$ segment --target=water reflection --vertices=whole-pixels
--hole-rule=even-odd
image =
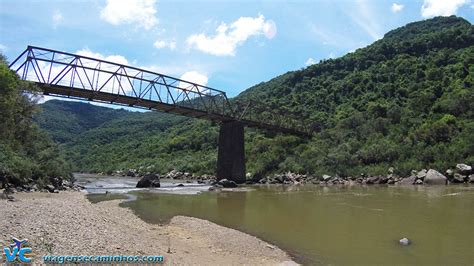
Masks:
[[[245,215],[247,192],[225,192],[223,193],[218,193],[216,197],[217,201],[217,220],[231,220],[238,224],[243,224],[245,219]]]

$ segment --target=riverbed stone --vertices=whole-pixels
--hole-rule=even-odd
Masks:
[[[472,175],[469,175],[468,180],[470,183],[474,183],[474,174],[470,174]]]
[[[389,177],[383,176],[381,176],[378,181],[378,184],[387,184],[387,183],[389,179]]]
[[[369,177],[366,182],[366,184],[376,184],[378,183],[380,178],[377,176],[372,176],[374,177]]]
[[[418,171],[416,175],[417,179],[423,179],[425,178],[427,174],[427,170],[425,169],[421,169],[423,170]]]
[[[414,183],[416,185],[422,185],[423,184],[423,180],[421,179],[416,179]]]
[[[447,169],[445,173],[446,173],[446,176],[451,177],[453,177],[454,173],[454,170],[452,169]]]
[[[131,177],[135,177],[137,173],[136,169],[128,169],[128,170],[126,175]]]
[[[472,173],[472,167],[468,165],[464,164],[457,164],[456,167],[456,172],[462,175],[468,175]]]
[[[55,189],[56,188],[52,185],[46,185],[45,188],[48,192],[53,193]]]
[[[323,175],[322,178],[323,181],[329,181],[332,177],[329,175]]]
[[[138,182],[136,186],[138,188],[158,187],[160,187],[160,179],[159,175],[155,174],[148,174],[142,177]]]
[[[437,171],[433,169],[429,169],[424,179],[424,183],[430,185],[443,185],[447,184],[447,180],[446,176],[443,175]]]
[[[399,240],[399,244],[403,246],[407,246],[411,244],[411,240],[409,240],[409,239],[405,237]]]
[[[464,182],[466,178],[467,177],[458,173],[455,173],[453,176],[453,178],[454,182],[459,183],[464,183]]]
[[[237,187],[237,185],[234,181],[226,179],[222,179],[218,181],[218,184],[224,187],[225,188],[233,188]]]

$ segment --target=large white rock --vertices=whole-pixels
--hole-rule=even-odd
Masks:
[[[429,169],[425,176],[424,181],[425,184],[434,185],[443,185],[447,184],[447,180],[446,176],[443,175],[437,171],[433,169]]]
[[[457,164],[456,167],[456,172],[457,172],[464,175],[469,175],[472,171],[472,167],[468,165],[464,164]]]

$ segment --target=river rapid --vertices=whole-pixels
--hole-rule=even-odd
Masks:
[[[162,182],[162,188],[141,190],[134,189],[137,179],[127,178],[89,176],[80,178],[79,182],[85,185],[89,193],[88,197],[92,202],[120,198],[128,198],[122,206],[133,210],[138,217],[149,223],[166,223],[174,215],[185,215],[204,219],[251,234],[285,249],[299,262],[305,264],[340,265],[369,264],[384,265],[416,264],[421,265],[474,265],[474,186],[463,185],[449,186],[318,186],[314,185],[294,186],[253,186],[231,191],[208,192],[208,186],[190,183],[183,183],[184,187],[178,187],[176,181],[169,180]],[[404,237],[409,238],[413,243],[408,246],[401,246],[397,241]]]

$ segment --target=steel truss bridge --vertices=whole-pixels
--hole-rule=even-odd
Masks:
[[[8,66],[17,73],[21,79],[34,82],[39,86],[44,95],[63,97],[100,102],[158,111],[219,122],[239,121],[245,126],[301,136],[311,136],[312,129],[311,124],[285,111],[267,107],[255,102],[244,102],[230,101],[224,91],[219,90],[151,71],[91,57],[38,47],[28,46],[26,50]]]
[[[279,133],[283,133],[307,137],[311,137],[313,128],[311,123],[289,113],[289,112],[267,107],[257,102],[240,102],[228,99],[225,92],[155,72],[101,59],[32,46],[28,46],[9,66],[23,80],[34,82],[45,95],[70,98],[100,102],[158,111],[190,117],[210,120],[220,123],[219,143],[216,178],[225,178],[233,180],[239,183],[245,182],[244,126],[251,127]]]

